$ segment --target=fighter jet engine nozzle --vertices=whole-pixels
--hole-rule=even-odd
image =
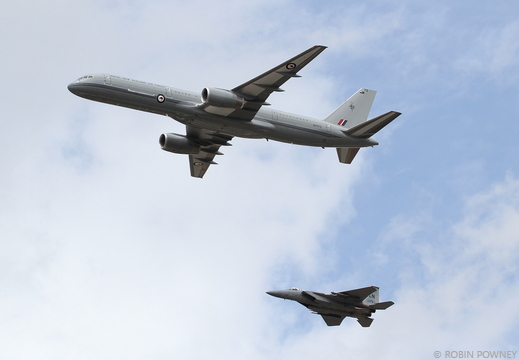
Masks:
[[[227,108],[241,109],[245,104],[245,100],[241,97],[230,91],[222,89],[216,88],[203,88],[201,96],[204,106],[211,106]]]
[[[159,143],[162,149],[166,151],[181,154],[198,154],[200,151],[200,146],[185,136],[178,134],[170,133],[160,135],[159,139]]]

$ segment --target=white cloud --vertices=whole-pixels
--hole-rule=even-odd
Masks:
[[[427,321],[422,316],[429,312],[436,320],[428,325],[429,341],[442,351],[454,349],[469,350],[486,350],[491,349],[512,350],[509,343],[517,333],[519,321],[519,312],[513,304],[518,295],[517,262],[519,255],[519,242],[517,238],[519,209],[519,181],[510,175],[502,182],[497,183],[488,190],[474,195],[467,199],[463,219],[452,226],[449,237],[434,239],[436,232],[426,239],[427,245],[421,244],[417,251],[424,268],[424,277],[411,288],[403,284],[399,297],[401,306],[390,316],[395,317],[401,316],[406,321]],[[415,317],[409,318],[407,307],[411,303],[418,307],[414,313]]]
[[[472,49],[456,63],[461,71],[477,71],[484,74],[489,77],[500,82],[509,80],[510,76],[514,79],[516,78],[510,70],[516,69],[518,64],[519,42],[516,35],[519,30],[519,23],[516,20],[496,25],[490,29],[486,28],[481,29],[475,34],[475,38],[471,41]]]
[[[476,195],[467,204],[467,211],[469,215],[456,230],[459,236],[470,240],[472,249],[470,255],[484,254],[491,263],[499,264],[512,274],[518,270],[516,260],[519,255],[519,242],[516,235],[519,230],[519,183],[512,175],[508,175],[504,182],[495,185],[489,192]]]

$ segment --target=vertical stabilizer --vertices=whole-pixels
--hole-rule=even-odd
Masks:
[[[338,125],[343,126],[347,129],[364,122],[367,120],[370,110],[376,94],[376,91],[363,88],[359,90],[347,100],[328,116],[323,120],[327,122]]]
[[[368,305],[369,306],[374,305],[379,302],[379,290],[377,287],[376,290],[365,298],[362,302],[364,305]]]

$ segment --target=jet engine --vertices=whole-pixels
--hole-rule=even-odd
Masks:
[[[175,153],[184,154],[198,154],[200,151],[200,146],[185,136],[183,135],[173,133],[161,134],[159,138],[159,143],[162,149],[166,151]]]
[[[243,108],[245,101],[243,98],[233,93],[233,92],[222,89],[216,88],[203,88],[201,96],[203,103],[203,105],[210,106],[239,109]]]

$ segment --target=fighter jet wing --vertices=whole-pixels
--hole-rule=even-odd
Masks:
[[[320,314],[328,326],[336,326],[340,325],[345,317],[345,316],[336,315],[332,314]]]
[[[248,121],[252,120],[262,105],[269,105],[266,101],[269,96],[274,92],[280,92],[284,91],[279,87],[293,77],[300,77],[297,73],[324,50],[325,46],[316,45],[296,56],[286,61],[266,72],[232,89],[231,92],[243,98],[245,102],[242,108],[228,112],[215,111],[207,108],[206,111],[233,118]]]
[[[340,292],[336,293],[331,293],[334,295],[339,297],[340,298],[350,299],[354,301],[359,301],[359,302],[363,300],[368,296],[377,290],[378,288],[374,286],[369,286],[371,287],[368,287],[357,289]]]
[[[373,321],[373,319],[371,318],[358,318],[357,320],[362,327],[369,327]]]
[[[211,164],[218,164],[213,160],[216,155],[224,155],[219,150],[220,146],[232,146],[228,141],[232,140],[232,136],[217,133],[212,131],[186,126],[186,133],[188,138],[201,145],[199,154],[189,155],[190,169],[192,177],[202,178]]]

